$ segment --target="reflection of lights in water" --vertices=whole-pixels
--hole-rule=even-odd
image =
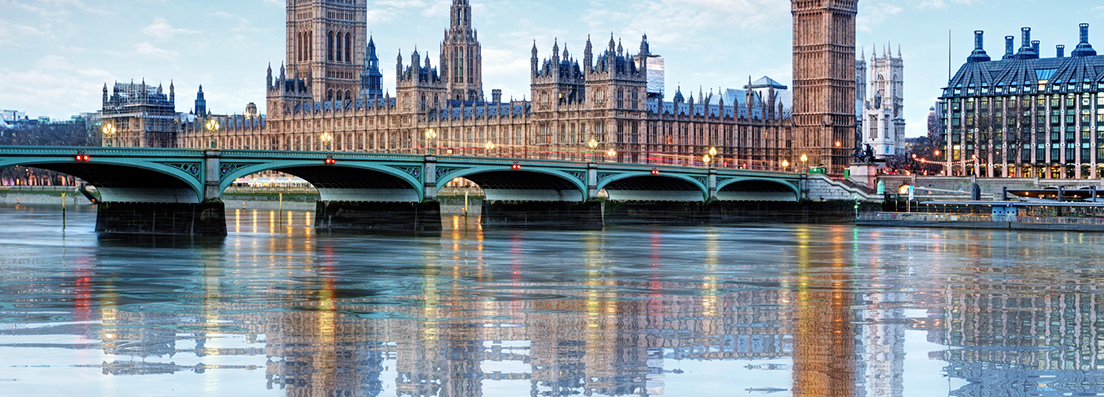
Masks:
[[[257,233],[258,229],[257,224],[257,210],[255,209],[253,210],[252,211],[252,220],[251,218],[252,224],[252,233]]]
[[[719,248],[717,232],[711,231],[706,235],[706,256],[704,266],[705,275],[702,285],[702,298],[703,314],[710,317],[718,315],[718,285],[716,276],[718,251]]]
[[[269,233],[276,233],[276,229],[275,222],[277,218],[275,211],[270,211],[268,216],[269,222]]]
[[[241,213],[240,209],[235,209],[235,220],[234,218],[235,226],[235,233],[239,233],[241,232],[240,221]]]

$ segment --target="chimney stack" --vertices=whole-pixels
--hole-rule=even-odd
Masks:
[[[1070,54],[1075,57],[1092,56],[1096,56],[1097,52],[1092,47],[1088,40],[1088,30],[1089,24],[1085,23],[1079,24],[1080,30],[1080,41],[1075,50]]]
[[[1063,45],[1057,45],[1057,58],[1064,58],[1065,54],[1065,46]]]
[[[1005,36],[1006,44],[1006,49],[1005,54],[1003,59],[1008,59],[1014,57],[1014,36]]]
[[[983,36],[984,32],[980,30],[975,30],[975,48],[974,50],[968,59],[968,62],[986,62],[991,60],[991,57],[988,56],[984,49],[984,43]]]

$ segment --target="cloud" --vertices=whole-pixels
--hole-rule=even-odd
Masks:
[[[153,23],[145,27],[142,32],[147,35],[162,40],[168,40],[173,38],[177,34],[194,34],[198,33],[197,31],[179,28],[175,28],[164,18],[158,17],[154,19]]]
[[[979,2],[982,0],[922,0],[917,6],[918,8],[925,9],[945,9],[953,5],[971,5]]]
[[[857,17],[856,24],[857,30],[865,32],[872,32],[874,27],[880,24],[888,18],[901,13],[904,9],[894,4],[888,3],[868,3],[860,5],[861,9]]]
[[[619,25],[629,28],[625,35],[636,35],[647,33],[652,43],[675,45],[699,43],[712,36],[720,26],[733,30],[752,31],[758,29],[775,28],[777,24],[789,22],[790,3],[774,0],[646,0],[633,7],[618,8],[598,3],[584,18],[591,30],[596,32],[616,30]]]
[[[39,59],[35,64],[36,68],[20,71],[0,68],[0,74],[7,77],[0,80],[0,103],[15,104],[24,109],[49,109],[56,114],[75,114],[100,108],[100,88],[104,82],[112,81],[114,77],[105,70],[93,68],[79,68],[71,61],[64,57],[51,55]]]
[[[159,58],[175,59],[179,55],[177,52],[158,48],[147,42],[136,44],[135,49],[135,53],[149,56]]]

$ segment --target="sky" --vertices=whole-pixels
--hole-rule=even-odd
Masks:
[[[210,112],[241,114],[252,101],[264,111],[266,67],[278,69],[285,55],[285,2],[280,0],[186,1],[150,0],[0,0],[0,108],[25,112],[28,116],[66,119],[75,114],[100,110],[103,84],[132,81],[176,86],[177,111],[191,112],[198,86],[203,85]],[[769,76],[789,86],[792,81],[792,24],[788,0],[562,0],[552,1],[472,0],[474,24],[483,48],[484,91],[501,88],[506,98],[529,97],[529,54],[535,41],[542,58],[549,56],[554,40],[580,56],[589,35],[600,48],[612,35],[621,39],[625,49],[638,50],[642,33],[648,35],[652,52],[665,57],[667,99],[680,87],[686,95],[745,86],[749,77]],[[857,54],[900,50],[905,62],[905,113],[908,136],[924,135],[927,115],[947,80],[949,32],[953,67],[956,71],[973,49],[973,30],[985,30],[986,51],[997,60],[1003,53],[1003,36],[1019,36],[1021,26],[1033,27],[1032,38],[1041,40],[1044,57],[1053,57],[1055,44],[1066,44],[1068,53],[1078,42],[1078,23],[1091,23],[1090,39],[1104,54],[1104,2],[1096,0],[860,0],[857,24]],[[450,0],[368,0],[368,27],[378,47],[385,90],[394,92],[394,61],[400,50],[407,61],[415,48],[436,62],[447,23]]]

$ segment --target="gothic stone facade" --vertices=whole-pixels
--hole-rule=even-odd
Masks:
[[[862,144],[870,146],[878,158],[892,157],[905,151],[905,120],[903,116],[903,84],[904,64],[899,48],[895,58],[888,47],[883,50],[883,56],[879,57],[876,49],[869,62],[869,97],[866,92],[866,77],[868,65],[864,59],[857,60],[858,97],[857,103],[861,105]]]
[[[711,146],[719,151],[715,165],[779,170],[782,158],[790,155],[791,120],[775,95],[750,92],[726,102],[721,95],[700,93],[686,101],[680,91],[671,102],[647,98],[646,73],[649,50],[646,36],[642,39],[639,51],[633,55],[612,38],[605,48],[595,49],[588,38],[582,59],[573,58],[568,50],[554,46],[549,57],[541,59],[534,44],[531,71],[531,100],[504,100],[496,89],[488,100],[483,94],[480,42],[472,24],[471,7],[467,0],[453,0],[451,24],[441,45],[440,68],[433,66],[429,54],[412,53],[407,64],[400,53],[396,62],[396,95],[380,94],[378,67],[374,41],[365,47],[358,19],[323,18],[306,25],[297,23],[303,15],[339,16],[364,4],[362,0],[350,3],[312,2],[308,13],[298,1],[289,1],[288,64],[275,73],[269,68],[267,83],[267,116],[256,118],[237,116],[223,117],[222,128],[213,135],[217,148],[357,151],[422,154],[434,149],[438,154],[636,162],[644,163],[698,165]],[[207,147],[211,138],[201,118],[186,126],[179,144],[184,147]],[[356,87],[330,77],[330,67],[344,77],[348,62],[360,62]],[[347,49],[330,60],[329,34],[333,31],[335,49]],[[328,147],[320,139],[325,132],[334,137]],[[427,140],[428,130],[435,131],[436,140]],[[349,41],[364,52],[348,50]],[[593,149],[587,144],[592,140],[600,144]]]
[[[808,154],[810,165],[824,165],[832,174],[841,174],[851,161],[851,154],[854,147],[855,117],[855,20],[858,0],[791,0],[794,24],[793,39],[794,135],[792,140],[794,153]]]

